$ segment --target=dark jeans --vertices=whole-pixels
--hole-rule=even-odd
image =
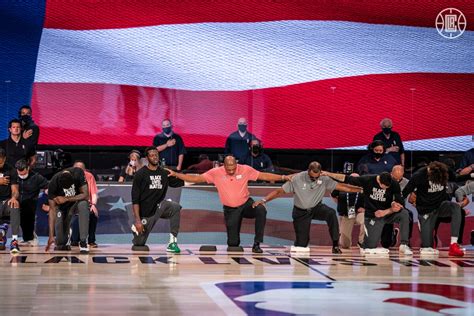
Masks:
[[[311,223],[313,219],[324,221],[327,223],[330,235],[334,245],[337,245],[339,238],[339,226],[336,211],[323,203],[320,203],[313,208],[306,210],[294,206],[292,215],[294,228],[296,236],[295,246],[304,247],[308,246],[310,239],[310,233]]]
[[[224,206],[224,214],[225,222],[227,230],[227,242],[228,246],[240,246],[240,233],[242,221],[243,218],[255,218],[255,233],[254,242],[259,243],[263,242],[265,224],[266,222],[266,216],[267,212],[265,207],[262,204],[254,208],[252,206],[254,200],[250,197],[244,204],[238,207],[232,207]]]

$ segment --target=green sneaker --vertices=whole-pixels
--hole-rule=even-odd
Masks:
[[[171,242],[173,243],[169,243],[166,250],[167,252],[176,253],[176,254],[180,253],[180,249],[177,244],[176,242]]]

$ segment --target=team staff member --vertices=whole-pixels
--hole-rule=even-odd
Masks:
[[[314,219],[326,221],[328,226],[331,239],[333,243],[332,252],[336,254],[342,253],[338,245],[339,235],[339,228],[336,211],[321,202],[326,192],[336,190],[344,192],[361,192],[360,188],[350,186],[342,183],[338,183],[326,176],[321,175],[321,164],[313,160],[309,165],[307,170],[294,175],[291,182],[287,182],[280,188],[271,192],[263,199],[254,203],[254,207],[264,204],[286,193],[294,193],[294,204],[292,216],[296,239],[291,251],[309,251],[308,247],[310,236],[311,221]]]
[[[215,185],[224,209],[224,214],[227,231],[227,242],[228,246],[235,247],[240,245],[240,229],[243,218],[255,218],[255,234],[254,243],[252,249],[253,253],[263,253],[259,243],[263,242],[266,219],[266,208],[262,205],[253,208],[254,201],[250,196],[248,188],[248,181],[255,181],[259,180],[268,181],[288,181],[291,177],[260,172],[247,165],[237,164],[236,159],[232,156],[227,156],[224,160],[224,166],[218,168],[214,168],[201,175],[182,174],[169,170],[171,176],[174,176],[186,182],[198,183],[202,183],[206,182]]]

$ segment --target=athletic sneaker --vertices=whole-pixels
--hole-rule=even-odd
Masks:
[[[458,243],[452,243],[449,248],[449,250],[448,255],[451,256],[459,257],[463,257],[465,253],[463,249],[460,247]]]
[[[420,255],[439,255],[439,251],[436,249],[431,248],[433,247],[423,247],[425,248],[420,248]]]
[[[5,250],[6,248],[7,239],[6,235],[6,231],[2,229],[0,229],[0,250]]]
[[[80,249],[80,253],[85,254],[89,253],[89,247],[87,243],[87,242],[80,241],[79,244]]]
[[[409,246],[405,244],[401,244],[399,247],[399,251],[401,254],[408,255],[413,255],[413,253]]]
[[[10,247],[10,253],[12,254],[16,254],[20,253],[20,249],[18,243],[19,242],[15,239],[14,238],[11,242]]]
[[[173,243],[169,243],[166,250],[167,252],[179,254],[180,252],[180,248],[179,248],[177,243],[175,242],[171,242]]]
[[[339,246],[333,246],[332,249],[332,253],[335,254],[342,254],[342,252]]]
[[[290,248],[290,252],[310,252],[310,248],[308,247],[292,246]]]
[[[361,249],[361,253],[364,254],[375,254],[380,255],[389,254],[389,249],[381,247],[377,247],[379,248],[369,248]]]

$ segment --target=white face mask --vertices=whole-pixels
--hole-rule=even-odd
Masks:
[[[129,163],[129,165],[133,167],[136,166],[137,161],[133,160],[132,159]]]
[[[23,175],[18,174],[18,176],[19,178],[24,180],[25,179],[28,177],[28,172],[27,174]]]

